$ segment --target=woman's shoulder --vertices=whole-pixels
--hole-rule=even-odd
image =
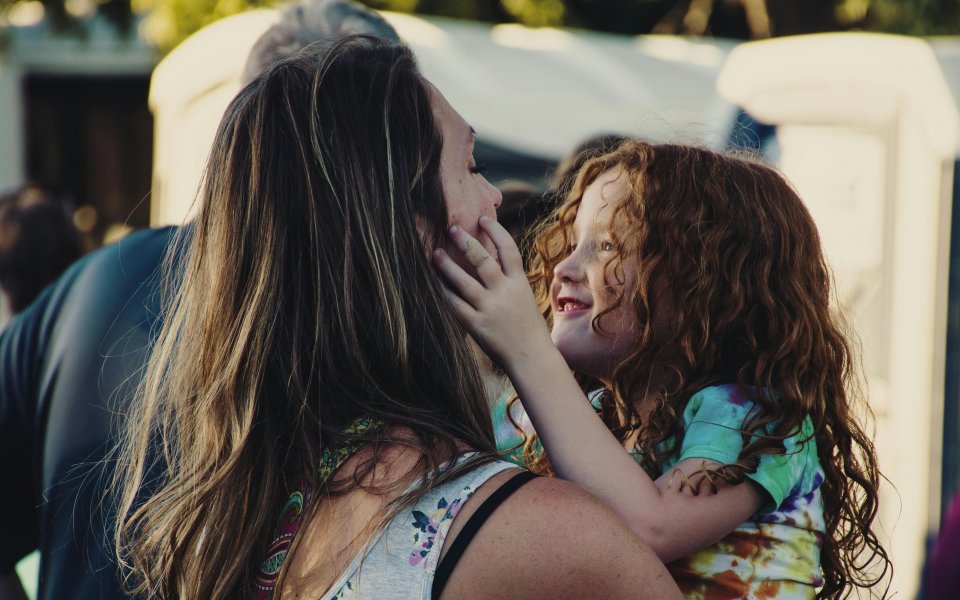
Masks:
[[[626,524],[609,508],[583,489],[559,479],[537,477],[520,487],[497,508],[471,541],[458,566],[453,572],[443,594],[447,598],[489,598],[512,597],[538,598],[595,597],[618,598],[664,598],[679,597],[679,593],[664,567],[651,550],[632,534]],[[490,479],[490,485],[495,489],[517,474],[514,470]],[[493,490],[481,490],[477,498],[479,505]]]

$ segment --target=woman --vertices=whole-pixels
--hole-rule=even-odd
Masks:
[[[273,66],[241,91],[224,114],[208,164],[200,213],[188,238],[174,296],[121,450],[121,501],[117,542],[131,591],[165,598],[308,597],[455,597],[459,598],[676,597],[677,591],[662,565],[607,508],[568,483],[537,479],[518,489],[517,471],[496,459],[490,420],[474,356],[426,258],[452,223],[478,235],[478,217],[492,215],[500,197],[480,175],[472,155],[473,131],[418,71],[407,47],[357,35],[325,48],[312,47]]]

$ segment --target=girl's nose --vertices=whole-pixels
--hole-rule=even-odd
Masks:
[[[561,281],[578,282],[581,278],[581,266],[579,256],[575,249],[556,265],[554,269],[554,275],[557,280]]]

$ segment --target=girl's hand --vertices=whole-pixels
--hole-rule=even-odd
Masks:
[[[499,259],[493,256],[475,239],[459,227],[452,227],[449,233],[451,240],[477,272],[477,279],[457,265],[443,249],[434,250],[434,263],[446,281],[445,289],[448,300],[467,329],[484,349],[509,375],[521,368],[524,360],[547,348],[554,349],[546,324],[540,312],[524,271],[520,252],[509,233],[494,218],[482,217],[478,224],[495,245]]]

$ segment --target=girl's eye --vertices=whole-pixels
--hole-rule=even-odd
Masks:
[[[473,174],[478,175],[482,175],[486,173],[488,169],[487,165],[479,164],[474,164],[473,166],[469,167],[469,171]]]

